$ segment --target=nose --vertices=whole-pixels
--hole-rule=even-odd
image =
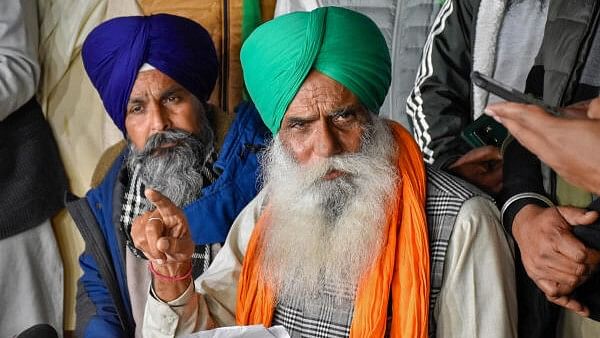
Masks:
[[[152,103],[147,106],[148,111],[148,115],[150,120],[151,132],[152,134],[166,130],[171,127],[171,122],[169,118],[169,114],[163,109],[161,105]]]
[[[314,152],[318,157],[323,158],[328,158],[341,153],[342,148],[339,140],[337,135],[330,125],[326,121],[320,125],[322,126],[316,131],[316,142]]]

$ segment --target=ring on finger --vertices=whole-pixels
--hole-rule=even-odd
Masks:
[[[164,226],[164,222],[161,218],[157,217],[150,217],[147,222],[150,223],[148,222],[154,221],[158,221],[162,223]]]

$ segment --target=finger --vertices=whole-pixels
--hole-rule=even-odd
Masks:
[[[158,250],[164,253],[167,258],[167,262],[183,262],[191,259],[194,251],[194,245],[191,239],[178,239],[170,237],[163,237],[158,240],[157,246]]]
[[[581,316],[585,317],[589,317],[589,309],[578,301],[568,296],[562,296],[560,297],[546,297],[549,301],[558,305],[574,312]]]
[[[498,148],[493,146],[485,146],[483,147],[475,148],[464,155],[451,165],[450,168],[468,163],[481,162],[493,161],[497,161],[502,159],[500,152]]]
[[[591,119],[600,119],[600,98],[596,98],[589,102],[589,104],[587,113],[587,117]]]
[[[137,217],[133,220],[131,229],[130,234],[134,245],[137,249],[141,250],[146,254],[147,248],[147,242],[145,234],[145,226],[148,217],[146,213]]]
[[[504,120],[510,120],[519,121],[523,123],[530,121],[532,116],[540,117],[541,115],[552,116],[540,107],[536,105],[516,103],[514,102],[501,102],[488,105],[483,112],[493,117],[499,117],[504,123]]]
[[[161,251],[157,249],[157,243],[159,238],[163,236],[164,227],[164,223],[157,218],[152,217],[146,222],[145,231],[145,235],[147,243],[148,252],[152,258],[164,260],[166,257]]]
[[[502,102],[489,105],[484,109],[484,113],[496,119],[503,124],[509,120],[519,121],[521,124],[528,117],[524,115],[530,115],[531,111],[535,110],[535,106],[528,105],[511,102]]]
[[[543,291],[547,298],[556,298],[569,295],[572,291],[572,289],[554,280],[544,279],[535,280],[536,285]]]
[[[533,262],[533,264],[527,264],[533,278],[538,279],[546,279],[555,281],[565,285],[568,285],[574,288],[576,286],[582,281],[589,269],[587,265],[582,262],[580,263],[576,262],[557,252],[551,252],[553,253],[543,255],[537,262]]]
[[[554,249],[569,259],[577,263],[582,263],[586,261],[587,257],[587,249],[583,243],[573,236],[571,232],[566,231],[561,233],[560,238],[554,242]]]
[[[557,223],[556,228],[557,236],[555,236],[551,244],[553,250],[578,263],[583,263],[587,257],[587,253],[585,245],[574,236],[570,230],[570,226],[566,219],[563,216],[563,214],[570,218],[574,218],[573,214],[568,214],[574,211],[577,208],[565,207],[552,208],[553,212],[557,212],[557,220],[561,223]]]
[[[165,226],[171,227],[180,223],[182,215],[181,209],[176,206],[172,201],[157,191],[149,188],[144,191],[147,198],[156,208],[164,222]]]
[[[170,230],[170,236],[174,238],[180,239],[184,237],[188,234],[188,228],[185,222],[178,222],[178,224],[174,225]]]
[[[562,216],[569,224],[574,225],[583,225],[592,224],[598,217],[598,212],[584,209],[580,208],[572,207],[561,206],[556,208]]]
[[[578,102],[577,102],[566,107],[558,108],[558,110],[561,114],[563,116],[575,118],[586,118],[589,108],[591,100],[587,100]]]
[[[501,166],[497,167],[491,171],[485,174],[485,179],[486,183],[484,184],[487,188],[487,189],[493,193],[498,193],[502,190],[502,185],[503,171]]]
[[[485,113],[493,117],[501,123],[510,131],[512,135],[520,141],[524,137],[532,137],[532,135],[538,135],[545,131],[544,126],[556,118],[537,106],[508,102],[504,103],[498,103],[490,105],[486,108]]]
[[[600,251],[595,249],[589,248],[587,248],[587,257],[585,263],[588,267],[588,273],[591,273],[596,271],[598,267],[598,264],[600,264]]]
[[[575,288],[580,285],[586,280],[588,276],[584,273],[578,274],[578,275],[561,271],[553,268],[548,268],[541,274],[542,278],[551,280],[559,284],[556,295],[566,295],[572,293]],[[587,268],[584,266],[580,271],[585,271]]]

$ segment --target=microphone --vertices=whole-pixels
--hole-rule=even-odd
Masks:
[[[55,329],[51,325],[47,324],[37,324],[22,332],[14,338],[58,338],[58,335]]]

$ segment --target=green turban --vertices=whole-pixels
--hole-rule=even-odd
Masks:
[[[391,80],[391,63],[388,48],[384,38],[374,22],[364,15],[347,9],[335,7],[322,7],[310,12],[296,12],[278,17],[258,27],[246,40],[241,50],[241,61],[246,87],[264,122],[274,134],[278,132],[285,112],[310,71],[314,69],[342,84],[354,94],[366,108],[373,112],[378,113],[388,91]]]

